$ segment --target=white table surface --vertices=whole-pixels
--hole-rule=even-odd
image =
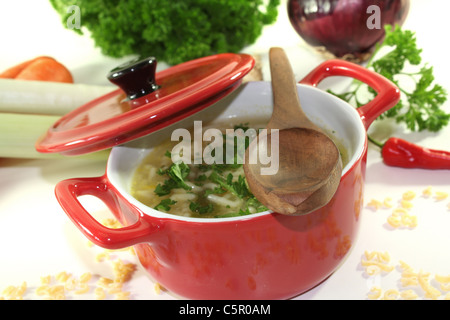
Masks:
[[[433,191],[450,192],[450,170],[415,170],[389,167],[383,164],[378,149],[372,145],[369,149],[364,199],[360,232],[352,250],[339,269],[325,282],[295,299],[367,299],[372,286],[379,286],[383,291],[413,289],[421,299],[426,299],[424,292],[418,287],[404,288],[400,285],[401,271],[399,261],[407,262],[416,272],[430,272],[430,284],[438,288],[434,275],[450,275],[450,197],[439,202],[432,196],[428,198],[422,196],[422,191],[430,185]],[[128,252],[111,253],[111,260],[96,262],[96,256],[104,249],[88,246],[87,241],[65,215],[54,197],[54,185],[65,178],[102,175],[105,169],[105,160],[58,159],[20,159],[0,158],[0,293],[10,285],[19,286],[25,281],[28,287],[24,299],[38,299],[34,291],[40,284],[40,277],[65,271],[77,277],[86,272],[106,277],[112,277],[112,262],[119,258],[137,264],[136,258]],[[71,68],[76,83],[97,84],[109,84],[103,75],[124,60],[103,57],[88,36],[81,37],[62,27],[59,17],[45,0],[18,0],[0,3],[0,71],[37,55],[51,55]],[[422,59],[434,66],[436,81],[450,91],[450,82],[445,24],[450,8],[449,2],[438,0],[412,0],[411,9],[404,27],[416,32],[418,45],[423,49]],[[266,27],[263,34],[253,46],[245,48],[245,52],[265,55],[270,46],[285,47],[299,79],[323,60],[307,47],[290,26],[285,9],[285,1],[282,1],[278,20],[274,25]],[[378,122],[371,127],[371,132],[381,138],[393,135],[433,148],[450,150],[450,126],[438,133],[408,133],[403,127],[389,122]],[[386,208],[374,210],[367,204],[373,199],[380,201],[390,197],[394,206],[398,206],[403,193],[409,190],[417,193],[410,214],[418,217],[418,227],[394,229],[387,224],[387,218],[394,210]],[[156,293],[153,282],[139,267],[131,279],[123,288],[131,293],[131,299],[176,299],[167,292]],[[390,273],[371,276],[366,275],[361,260],[365,251],[389,252],[390,264],[395,267]],[[94,299],[93,289],[86,295],[67,294],[68,299]],[[109,214],[97,203],[91,203],[100,216]],[[450,101],[446,101],[444,109],[450,112]],[[264,63],[264,78],[268,80],[267,67]],[[447,292],[443,291],[439,299],[443,299]]]

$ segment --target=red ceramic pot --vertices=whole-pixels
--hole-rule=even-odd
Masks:
[[[56,196],[62,207],[73,222],[90,241],[104,248],[113,249],[134,246],[140,262],[154,280],[176,295],[192,299],[287,299],[300,294],[322,282],[336,270],[351,249],[357,233],[362,205],[367,149],[366,130],[374,119],[397,103],[399,99],[399,90],[386,79],[360,66],[340,60],[330,60],[317,67],[298,84],[300,99],[307,115],[320,126],[334,133],[348,151],[349,163],[344,167],[339,187],[333,199],[325,206],[311,213],[301,216],[287,216],[269,211],[241,217],[208,219],[182,217],[157,211],[144,205],[132,197],[129,192],[130,180],[135,169],[152,147],[160,141],[163,136],[169,137],[174,127],[185,127],[200,119],[217,120],[234,117],[245,119],[252,117],[270,119],[272,99],[270,82],[251,82],[243,85],[227,97],[197,114],[145,137],[113,148],[108,163],[105,175],[100,177],[71,179],[60,182],[56,187]],[[375,99],[358,109],[316,87],[319,82],[330,76],[349,76],[365,82],[379,93]],[[103,226],[83,207],[77,198],[83,195],[92,195],[104,201],[124,227],[117,229],[110,229]]]

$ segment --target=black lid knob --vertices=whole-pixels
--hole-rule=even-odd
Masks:
[[[120,87],[127,95],[128,99],[132,100],[148,94],[158,89],[158,86],[155,82],[155,75],[157,60],[153,57],[149,57],[142,59],[136,59],[126,63],[110,71],[107,78],[113,83]]]

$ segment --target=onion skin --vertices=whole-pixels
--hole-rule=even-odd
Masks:
[[[402,25],[408,14],[410,4],[408,0],[288,0],[288,16],[293,27],[305,42],[315,47],[321,47],[336,57],[359,62],[367,60],[373,51],[376,44],[384,39],[384,24]],[[380,8],[379,18],[381,27],[370,29],[367,25],[368,19],[372,16],[372,12],[367,13],[367,8],[373,4]]]

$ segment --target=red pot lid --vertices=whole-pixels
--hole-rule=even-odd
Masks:
[[[206,57],[194,60],[171,67],[155,74],[156,62],[155,58],[148,58],[130,63],[119,67],[110,72],[108,80],[121,87],[76,109],[59,119],[36,144],[36,150],[43,153],[59,153],[67,155],[77,155],[102,150],[143,136],[158,130],[189,116],[209,106],[226,96],[239,86],[242,79],[254,66],[254,59],[250,55],[225,53]]]

